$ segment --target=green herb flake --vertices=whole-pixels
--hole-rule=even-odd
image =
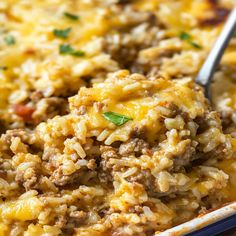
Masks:
[[[57,37],[61,38],[66,39],[71,31],[71,28],[67,28],[63,30],[58,29],[54,29],[53,32],[53,34]]]
[[[10,35],[8,37],[7,35],[4,39],[5,43],[8,45],[14,45],[16,42],[14,37]]]
[[[70,54],[77,57],[81,57],[85,56],[85,52],[80,50],[76,51],[74,51]]]
[[[198,49],[201,49],[202,47],[202,46],[193,41],[188,42],[194,47]]]
[[[236,37],[236,31],[234,31],[233,36],[234,37]]]
[[[62,46],[61,44],[59,48],[60,54],[69,54],[73,52],[74,51],[72,47],[68,44],[62,44]]]
[[[68,12],[66,12],[65,11],[64,16],[70,19],[75,21],[79,19],[79,16],[72,14]]]
[[[184,32],[182,32],[179,37],[180,37],[181,40],[190,40],[191,38],[191,37],[188,33]]]
[[[59,50],[60,54],[65,55],[72,55],[78,57],[80,57],[85,56],[85,52],[78,50],[73,49],[71,46],[72,45],[67,44],[63,44],[59,46]]]
[[[103,112],[103,117],[107,120],[113,123],[118,126],[120,126],[133,119],[131,118],[126,116],[113,112],[105,112],[104,114]]]
[[[203,47],[197,43],[193,41],[192,40],[192,36],[189,34],[185,32],[182,32],[179,37],[181,38],[179,39],[186,41],[187,42],[194,47],[198,49],[200,49]]]

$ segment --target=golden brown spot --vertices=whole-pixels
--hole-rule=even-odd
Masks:
[[[199,20],[200,25],[205,26],[214,26],[223,23],[226,19],[230,12],[230,9],[224,7],[220,5],[218,0],[207,0],[207,1],[209,4],[210,11],[211,11],[213,16],[205,18]]]
[[[29,49],[26,49],[24,53],[27,55],[34,55],[36,53],[35,49],[31,48],[27,48]]]
[[[218,4],[218,0],[207,0],[209,4],[213,5],[217,5]]]

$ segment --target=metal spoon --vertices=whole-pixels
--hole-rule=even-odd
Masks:
[[[211,96],[210,87],[213,76],[214,73],[216,69],[229,42],[229,41],[233,34],[236,29],[236,6],[235,6],[230,15],[221,33],[209,54],[205,62],[197,75],[195,80],[197,83],[205,88],[205,94],[208,99],[211,100]]]

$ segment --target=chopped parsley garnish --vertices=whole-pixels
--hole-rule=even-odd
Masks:
[[[9,68],[5,66],[0,66],[0,70],[7,70]]]
[[[192,36],[189,34],[185,32],[181,32],[180,36],[179,36],[181,40],[183,40],[187,42],[194,47],[200,49],[202,48],[202,46],[192,40]]]
[[[78,51],[74,51],[71,53],[70,54],[77,57],[81,57],[85,56],[85,52],[80,50],[76,50]]]
[[[63,44],[61,45],[60,46],[60,54],[69,54],[73,52],[75,50],[68,44]]]
[[[63,30],[58,29],[54,29],[53,32],[53,34],[57,37],[65,39],[67,38],[71,30],[71,28],[67,28]]]
[[[4,39],[5,43],[8,45],[14,45],[16,42],[14,37],[10,35],[8,37],[7,35]]]
[[[201,49],[202,47],[202,46],[193,41],[190,41],[189,43],[196,48]]]
[[[79,16],[72,14],[68,12],[65,12],[64,15],[65,16],[70,19],[75,21],[79,19]]]
[[[133,119],[124,115],[119,114],[114,112],[106,112],[104,113],[103,114],[104,118],[109,121],[113,123],[118,126],[120,126],[124,124],[130,120],[131,120]]]
[[[71,47],[71,45],[67,44],[63,44],[59,46],[59,50],[60,54],[65,55],[72,55],[78,57],[80,57],[85,56],[85,52],[84,51],[76,50]]]
[[[180,37],[180,39],[185,40],[190,40],[191,38],[191,37],[188,33],[184,32],[181,32]]]

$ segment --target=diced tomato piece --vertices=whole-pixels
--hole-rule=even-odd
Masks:
[[[19,116],[23,118],[25,120],[23,121],[28,121],[32,120],[32,115],[35,110],[34,108],[26,106],[27,105],[19,104],[14,104],[13,107],[14,113]]]

